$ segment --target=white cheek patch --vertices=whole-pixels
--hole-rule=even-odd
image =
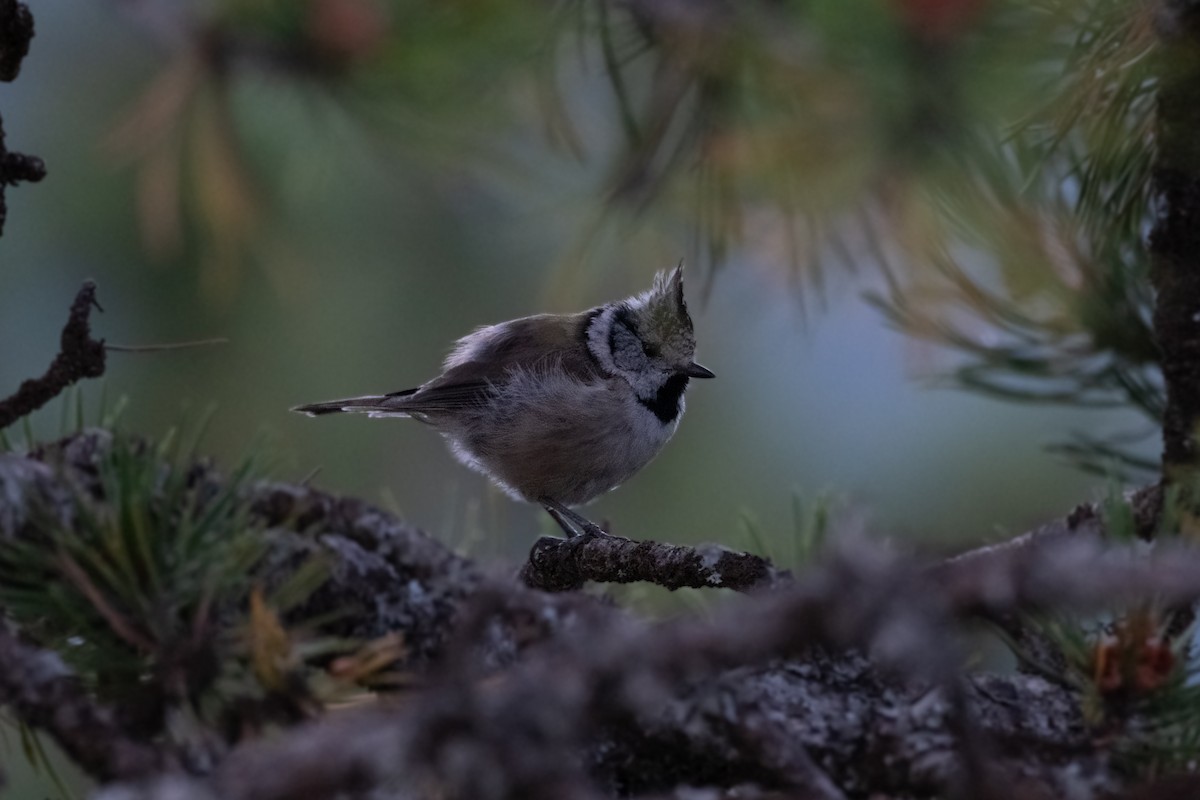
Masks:
[[[616,311],[615,307],[607,307],[593,321],[587,331],[587,347],[603,369],[610,374],[618,371],[613,358],[609,344],[614,319]]]

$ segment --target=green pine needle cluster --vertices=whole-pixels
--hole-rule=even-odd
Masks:
[[[1084,620],[1060,616],[1028,619],[1023,623],[1038,636],[1052,643],[1064,660],[1054,672],[1046,672],[1044,663],[1033,664],[1018,651],[1021,664],[1077,691],[1084,720],[1100,739],[1110,740],[1113,755],[1128,773],[1144,778],[1191,769],[1200,744],[1200,665],[1192,652],[1193,634],[1191,629],[1176,637],[1167,636],[1171,612],[1152,603],[1100,619]]]
[[[954,384],[1002,399],[1098,408],[1133,408],[1147,419],[1142,429],[1101,437],[1079,432],[1050,449],[1093,474],[1157,472],[1158,460],[1145,454],[1145,443],[1159,431],[1165,400],[1151,325],[1150,264],[1142,240],[1150,226],[1156,43],[1150,6],[1113,0],[1032,3],[1026,12],[1050,42],[1043,102],[1013,122],[1007,140],[993,143],[993,156],[977,153],[966,167],[963,190],[947,194],[948,215],[960,232],[935,256],[935,278],[920,285],[895,281],[875,301],[897,328],[954,350],[963,357],[952,375]]]
[[[312,595],[329,577],[321,558],[310,558],[282,576],[265,573],[271,534],[252,517],[245,491],[256,470],[250,460],[222,477],[196,458],[194,441],[184,446],[172,435],[156,446],[127,435],[88,431],[97,441],[94,480],[76,478],[68,497],[46,502],[22,534],[0,543],[0,606],[26,637],[59,653],[102,700],[122,708],[132,727],[151,736],[198,725],[237,737],[276,718],[294,718],[312,708],[327,676],[318,664],[354,644],[320,635],[320,619],[284,625],[282,619]]]
[[[1167,685],[1145,699],[1139,710],[1138,724],[1117,748],[1117,754],[1123,765],[1134,774],[1149,777],[1194,770],[1196,753],[1200,751],[1200,666],[1191,664],[1177,670]]]
[[[1030,642],[1043,643],[1034,650],[1007,640],[1022,667],[1078,691],[1084,720],[1099,737],[1111,740],[1113,753],[1125,770],[1144,778],[1192,769],[1200,743],[1200,659],[1194,649],[1195,629],[1192,610],[1150,601],[1128,608],[1113,609],[1103,616],[1084,619],[1067,615],[1031,616],[1022,620]],[[1140,540],[1135,509],[1114,481],[1100,507],[1107,536],[1115,542],[1133,545]],[[1155,538],[1180,536],[1188,517],[1178,489],[1166,493]]]

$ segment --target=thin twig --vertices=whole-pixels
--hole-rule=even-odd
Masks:
[[[211,338],[181,342],[145,345],[129,345],[105,344],[105,349],[114,352],[143,353],[176,350],[208,346],[228,344],[229,340],[222,337]]]

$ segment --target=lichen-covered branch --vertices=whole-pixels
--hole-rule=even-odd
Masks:
[[[528,586],[546,591],[569,591],[581,589],[587,581],[622,583],[647,581],[671,590],[682,588],[726,588],[741,592],[772,588],[791,581],[789,571],[776,569],[769,560],[757,555],[735,551],[713,544],[690,547],[647,541],[637,541],[615,536],[578,536],[570,539],[543,536],[535,543],[520,576]]]

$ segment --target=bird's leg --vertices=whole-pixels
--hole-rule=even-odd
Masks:
[[[567,507],[550,498],[541,498],[541,504],[563,530],[570,539],[578,535],[599,536],[610,536],[603,529]]]
[[[566,535],[568,539],[577,536],[577,532],[557,510],[548,505],[543,504],[544,508],[562,529]]]

